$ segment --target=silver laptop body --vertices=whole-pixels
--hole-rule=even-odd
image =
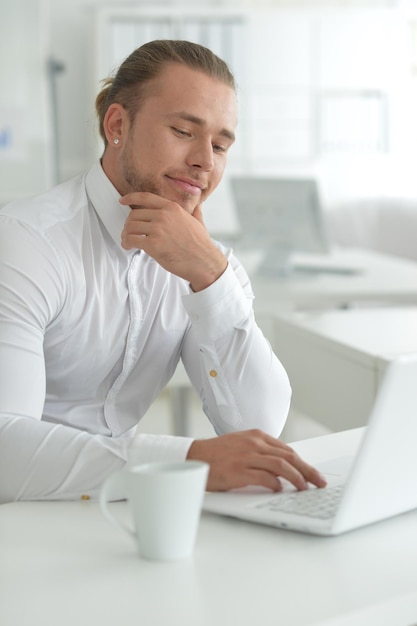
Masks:
[[[276,494],[255,488],[223,493],[207,493],[204,505],[205,510],[276,527],[321,535],[337,535],[417,508],[417,490],[415,485],[417,473],[417,358],[415,354],[399,358],[389,363],[379,390],[359,449],[355,457],[338,458],[315,466],[328,478],[328,487],[321,489],[312,488],[303,492],[297,492],[288,485],[283,493]],[[324,513],[319,508],[314,514],[301,512],[305,508],[302,499],[326,498],[335,488],[340,491],[338,502],[332,517],[324,506]],[[298,501],[296,513],[286,510],[288,499]]]

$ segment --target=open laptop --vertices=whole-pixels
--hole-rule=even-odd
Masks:
[[[315,466],[328,478],[328,486],[323,489],[311,488],[306,491],[298,492],[288,485],[278,494],[255,488],[219,493],[207,493],[205,497],[204,510],[281,528],[321,535],[337,535],[417,508],[417,491],[416,487],[417,465],[417,354],[397,358],[388,364],[381,384],[358,451],[355,457],[338,458]]]

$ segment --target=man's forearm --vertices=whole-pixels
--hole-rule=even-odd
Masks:
[[[108,475],[124,466],[126,462],[138,463],[156,460],[179,460],[185,458],[192,440],[186,438],[152,435],[144,435],[122,438],[112,438],[101,435],[93,435],[65,426],[48,423],[29,418],[2,416],[0,422],[0,503],[18,500],[70,500],[84,497],[97,498],[102,482]]]

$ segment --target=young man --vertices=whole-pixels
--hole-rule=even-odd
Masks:
[[[37,499],[71,499],[96,496],[105,477],[125,464],[186,458],[206,460],[210,465],[208,488],[218,491],[255,483],[279,491],[281,475],[301,490],[310,482],[320,487],[324,484],[317,472],[277,439],[286,420],[291,394],[286,374],[255,322],[251,303],[253,297],[248,277],[231,251],[212,241],[202,221],[202,203],[220,182],[236,127],[236,99],[233,78],[225,64],[205,48],[188,42],[160,41],[148,43],[132,53],[97,97],[96,106],[105,147],[102,158],[87,174],[66,183],[35,199],[19,201],[2,209],[0,223],[0,500]],[[135,426],[173,374],[180,357],[202,401],[204,409],[219,436],[205,441],[171,436],[135,435]]]

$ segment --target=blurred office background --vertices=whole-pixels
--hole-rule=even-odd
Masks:
[[[238,79],[240,104],[239,140],[230,158],[230,172],[273,175],[311,175],[320,178],[324,201],[345,195],[395,194],[413,196],[416,191],[414,168],[417,145],[417,0],[174,0],[149,3],[99,0],[0,0],[0,202],[41,189],[83,171],[99,153],[93,104],[100,82],[135,46],[152,37],[177,36],[201,40],[227,58]]]

